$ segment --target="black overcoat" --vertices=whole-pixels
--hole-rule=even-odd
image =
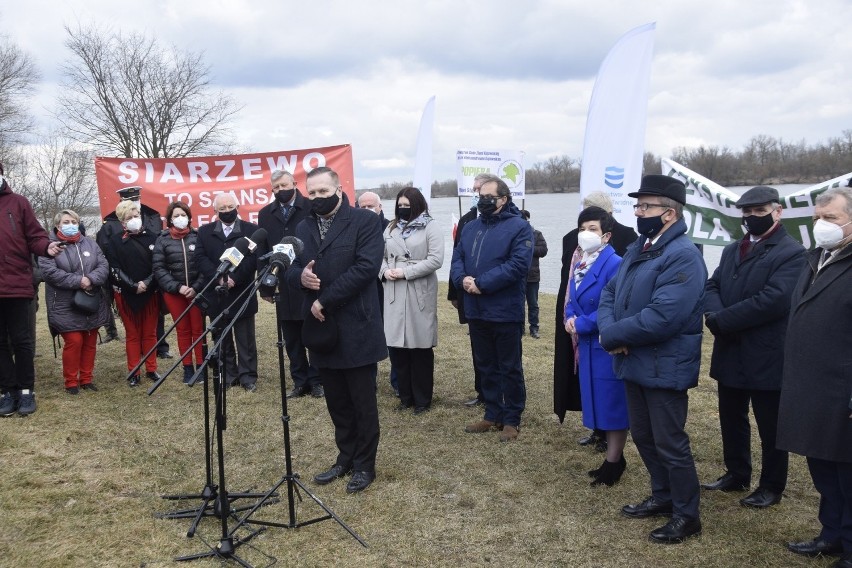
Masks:
[[[715,335],[709,375],[723,385],[731,388],[780,391],[784,352],[784,340],[792,293],[805,265],[805,248],[788,234],[782,225],[769,236],[756,243],[750,252],[740,261],[741,240],[727,245],[722,252],[720,263],[706,284],[705,311],[713,314],[719,332]]]

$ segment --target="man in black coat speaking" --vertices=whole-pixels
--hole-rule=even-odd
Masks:
[[[346,489],[350,493],[361,492],[375,480],[375,463],[380,433],[375,384],[376,363],[388,355],[375,281],[380,269],[384,248],[380,218],[370,211],[351,207],[334,170],[320,166],[307,174],[306,189],[313,213],[297,227],[297,235],[304,243],[304,248],[287,273],[288,285],[305,290],[303,309],[303,337],[308,348],[311,362],[318,370],[325,392],[326,404],[335,427],[335,438],[339,453],[334,466],[313,478],[319,484],[325,484],[354,471]]]
[[[762,468],[757,490],[740,501],[743,506],[765,508],[778,503],[786,486],[788,466],[788,453],[775,447],[784,352],[784,342],[791,297],[797,280],[805,264],[804,247],[790,236],[780,222],[782,212],[778,190],[765,186],[759,186],[746,191],[735,205],[741,210],[746,236],[726,246],[722,253],[720,264],[706,284],[705,315],[707,326],[715,338],[709,375],[718,381],[718,400],[725,473],[714,482],[703,485],[703,489],[727,492],[749,489],[752,471],[750,445],[751,435],[748,413],[751,402],[761,440]]]

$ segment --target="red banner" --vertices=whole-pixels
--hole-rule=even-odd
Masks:
[[[286,170],[294,174],[297,186],[304,196],[306,173],[316,167],[327,166],[337,172],[344,192],[349,196],[350,203],[354,203],[354,177],[351,145],[226,156],[215,156],[188,158],[141,159],[96,157],[95,161],[97,182],[101,212],[103,217],[114,210],[119,201],[116,190],[130,186],[142,186],[141,202],[164,215],[168,204],[174,201],[182,201],[190,205],[194,218],[193,227],[210,222],[215,216],[212,206],[215,196],[220,193],[231,192],[236,196],[241,218],[256,223],[259,210],[273,199],[270,181],[271,170],[279,169]]]

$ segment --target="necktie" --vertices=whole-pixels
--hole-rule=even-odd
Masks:
[[[223,227],[223,231],[226,238],[229,236],[232,230],[232,227],[230,226],[224,225]]]
[[[652,243],[649,239],[644,245],[641,252],[643,252],[643,253],[650,249],[652,245]]]

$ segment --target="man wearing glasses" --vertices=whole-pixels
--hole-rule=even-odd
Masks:
[[[643,176],[640,188],[628,196],[638,198],[634,207],[640,239],[628,247],[618,272],[603,291],[598,312],[601,345],[614,356],[614,366],[626,389],[631,434],[651,478],[652,495],[640,503],[623,507],[622,514],[631,518],[671,516],[670,522],[650,532],[650,540],[661,543],[678,543],[701,532],[699,513],[699,484],[685,426],[688,407],[688,389],[697,386],[700,363],[704,304],[704,291],[707,273],[703,258],[686,234],[687,226],[682,217],[687,193],[683,182],[664,175]]]

